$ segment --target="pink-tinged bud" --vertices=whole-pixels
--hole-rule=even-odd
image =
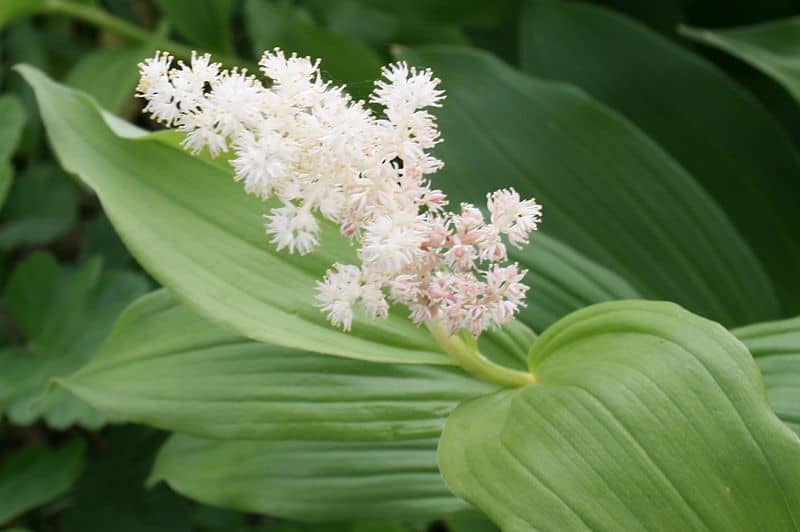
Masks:
[[[358,225],[353,222],[348,222],[343,224],[340,229],[342,234],[348,237],[353,237],[356,233],[358,229]]]

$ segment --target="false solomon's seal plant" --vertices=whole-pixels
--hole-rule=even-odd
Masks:
[[[508,264],[507,243],[518,248],[529,243],[529,234],[538,228],[542,208],[532,199],[522,199],[514,189],[503,189],[487,194],[488,220],[477,206],[462,202],[458,212],[449,211],[446,193],[432,187],[429,177],[445,164],[429,151],[442,140],[434,117],[427,109],[440,106],[445,96],[431,70],[418,70],[401,61],[384,67],[369,101],[382,110],[376,114],[362,101],[355,101],[340,87],[323,80],[319,62],[278,50],[265,52],[259,66],[271,83],[268,88],[245,70],[225,70],[208,55],[193,54],[190,63],[173,66],[173,56],[160,52],[140,64],[141,80],[137,89],[153,119],[185,132],[184,147],[196,154],[206,147],[213,157],[231,149],[235,179],[243,182],[245,191],[266,200],[276,196],[282,204],[266,214],[266,232],[278,249],[305,255],[322,244],[316,213],[336,223],[357,247],[361,264],[334,264],[317,284],[317,302],[332,324],[350,330],[356,304],[372,319],[386,319],[391,301],[408,306],[412,322],[426,325],[444,350],[467,370],[491,382],[513,386],[534,382],[533,375],[496,365],[479,352],[475,338],[487,329],[508,324],[524,304],[528,287],[522,281],[527,272],[516,263]]]
[[[141,94],[149,114],[180,131],[148,133],[105,113],[86,95],[52,81],[31,67],[19,68],[33,88],[55,153],[63,166],[92,188],[135,259],[165,287],[139,299],[123,313],[98,353],[85,366],[58,380],[77,399],[113,416],[175,432],[159,452],[150,481],[164,480],[185,496],[220,506],[307,521],[370,519],[421,520],[476,506],[504,530],[798,530],[800,528],[800,440],[787,424],[797,427],[795,395],[778,395],[779,419],[768,402],[754,355],[774,368],[772,389],[782,391],[790,358],[798,350],[797,321],[729,329],[672,303],[640,300],[642,296],[673,300],[729,326],[775,316],[758,305],[757,272],[744,266],[726,218],[715,215],[712,206],[680,167],[631,124],[581,92],[520,74],[486,53],[462,48],[407,49],[408,65],[432,65],[448,91],[447,105],[434,74],[400,63],[385,68],[369,103],[349,100],[343,89],[324,82],[318,63],[275,51],[265,54],[262,67],[269,83],[239,70],[226,72],[206,55],[195,55],[186,65],[162,53],[142,63]],[[449,163],[447,171],[472,172],[451,194],[474,204],[454,205],[429,180],[443,165],[432,153],[440,139],[434,113],[448,139],[434,151]],[[542,211],[534,201],[522,198],[535,192],[562,233],[537,235],[528,255],[516,246],[526,246]],[[475,169],[503,168],[505,187],[476,205],[485,192]],[[583,251],[607,232],[608,262]],[[538,338],[526,326],[535,324],[522,306],[549,311],[537,314]],[[692,259],[706,250],[714,258],[711,271]],[[733,278],[744,305],[723,290]],[[668,196],[642,193],[669,182]]]

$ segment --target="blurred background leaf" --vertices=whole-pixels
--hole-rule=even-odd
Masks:
[[[800,312],[800,283],[794,283],[800,263],[800,212],[794,199],[800,194],[800,156],[787,135],[762,106],[714,66],[625,17],[586,4],[532,0],[527,3],[522,23],[521,54],[523,68],[534,75],[575,84],[629,118],[669,152],[716,199],[770,274],[785,312],[795,314]]]
[[[33,508],[51,502],[64,495],[71,489],[84,467],[84,458],[85,444],[79,440],[74,440],[56,449],[51,449],[41,446],[30,446],[5,456],[0,464],[0,525],[5,524],[15,517]]]
[[[0,363],[4,369],[0,374],[0,406],[13,423],[26,426],[42,416],[53,427],[62,429],[76,423],[89,428],[98,428],[107,418],[64,389],[46,395],[47,387],[51,379],[71,373],[91,359],[120,312],[128,303],[148,290],[148,282],[141,275],[125,271],[103,271],[99,260],[91,260],[75,271],[63,271],[51,254],[37,253],[17,265],[6,286],[5,297],[8,321],[17,336],[17,345],[0,350]]]
[[[715,30],[685,27],[680,28],[682,34],[695,40],[718,48],[732,54],[780,82],[793,97],[800,102],[800,16],[788,19],[746,27],[723,30]]]

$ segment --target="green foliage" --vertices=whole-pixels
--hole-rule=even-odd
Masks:
[[[76,424],[97,429],[107,418],[65,390],[45,394],[51,379],[70,374],[90,360],[121,311],[129,302],[147,291],[148,283],[139,274],[123,271],[103,271],[99,260],[90,261],[75,271],[63,271],[51,255],[38,253],[18,264],[7,284],[4,297],[9,317],[20,343],[0,350],[0,407],[14,424],[27,425],[42,417],[52,427],[63,428]]]
[[[290,347],[374,361],[451,363],[424,330],[414,326],[398,311],[384,322],[357,320],[350,335],[332,328],[313,304],[314,283],[333,262],[348,262],[353,252],[343,237],[329,224],[322,237],[329,245],[309,256],[299,258],[265,245],[261,219],[265,206],[256,198],[243,194],[228,172],[154,138],[122,138],[115,135],[92,102],[84,96],[56,84],[33,69],[22,68],[25,78],[34,86],[49,135],[63,166],[76,174],[99,195],[110,218],[135,257],[158,280],[211,319],[248,337]],[[190,188],[185,176],[191,176]]]
[[[753,325],[735,330],[735,334],[747,347],[755,358],[764,378],[764,382],[770,403],[778,415],[797,432],[800,433],[800,318]]]
[[[452,496],[443,483],[437,467],[436,440],[403,441],[382,443],[344,442],[248,441],[215,441],[177,435],[171,438],[159,452],[150,481],[164,480],[177,491],[199,501],[249,512],[265,513],[294,520],[317,522],[351,520],[355,514],[361,519],[419,521],[466,508],[464,502]]]
[[[79,440],[74,440],[56,449],[39,446],[30,446],[17,451],[5,457],[0,465],[0,525],[7,523],[13,518],[34,507],[51,502],[63,496],[71,489],[84,467],[84,444]]]
[[[0,526],[43,532],[400,532],[528,530],[796,530],[800,521],[800,317],[800,239],[798,122],[798,18],[762,21],[797,14],[796,0],[636,1],[481,0],[0,0],[0,475]],[[487,191],[510,186],[544,204],[542,231],[525,250],[509,250],[532,288],[517,322],[479,337],[434,338],[397,308],[384,323],[357,319],[351,334],[332,328],[314,303],[315,283],[333,262],[353,262],[354,249],[332,224],[323,227],[322,248],[306,258],[275,251],[264,232],[262,214],[272,206],[243,193],[228,160],[184,152],[181,131],[161,131],[139,112],[137,64],[159,48],[186,62],[195,50],[259,76],[257,60],[270,48],[322,58],[322,76],[366,99],[382,65],[395,57],[432,69],[449,95],[437,114],[445,141],[435,149],[447,166],[435,179],[457,211],[460,200],[483,205]],[[459,348],[538,380],[517,389],[486,383],[457,367]],[[680,34],[728,53],[693,47]]]
[[[264,51],[279,46],[303,56],[319,57],[323,60],[323,70],[328,78],[339,84],[347,83],[352,94],[359,97],[366,97],[372,89],[372,80],[377,77],[383,62],[376,53],[356,40],[317,25],[308,11],[285,2],[277,2],[270,0],[245,0],[246,25],[254,55],[259,56]]]
[[[796,100],[800,100],[800,16],[787,19],[745,27],[722,30],[715,30],[681,27],[681,33],[685,36],[727,52],[748,63],[778,81]]]
[[[0,231],[0,249],[6,250],[27,245],[45,244],[60,237],[73,228],[77,221],[78,207],[78,197],[68,175],[56,165],[49,163],[41,163],[28,168],[26,172],[17,178],[11,188],[3,213],[4,222]]]
[[[543,231],[564,241],[626,279],[643,297],[675,300],[689,309],[733,326],[775,317],[779,309],[770,283],[756,257],[715,203],[674,160],[625,119],[570,86],[538,80],[516,72],[488,54],[467,49],[442,47],[406,51],[400,55],[414,64],[432,67],[448,89],[447,105],[437,112],[448,138],[437,151],[447,163],[440,180],[453,201],[480,201],[486,190],[513,185],[523,196],[535,196],[545,207]]]
[[[800,448],[797,437],[780,422],[768,406],[758,370],[750,354],[737,339],[718,325],[689,313],[673,304],[650,302],[618,302],[595,305],[561,320],[540,337],[530,353],[530,366],[540,383],[465,402],[449,418],[439,447],[439,464],[449,487],[488,514],[504,530],[677,530],[791,530],[800,518],[800,490],[796,481],[800,472]]]
[[[164,14],[168,22],[191,44],[203,47],[203,51],[213,51],[225,53],[233,52],[233,46],[230,22],[236,2],[232,0],[154,0],[154,2]]]
[[[152,430],[126,427],[114,430],[107,434],[107,449],[92,461],[75,487],[71,503],[60,519],[63,532],[143,532],[191,532],[191,507],[188,502],[162,486],[147,490],[143,488],[149,466],[159,445],[164,439],[162,435]]]
[[[775,293],[788,313],[800,313],[800,286],[795,281],[800,255],[800,213],[793,198],[800,194],[800,155],[776,120],[751,96],[713,65],[631,20],[608,11],[578,3],[558,3],[541,0],[528,2],[523,19],[520,47],[522,67],[531,74],[574,84],[627,117],[666,149],[715,198],[756,254],[778,289]],[[766,315],[749,319],[766,319]]]
[[[176,301],[168,292],[160,291],[142,298],[123,315],[98,355],[91,363],[62,381],[67,388],[102,411],[169,430],[216,438],[275,439],[333,439],[392,440],[438,436],[447,413],[463,400],[492,391],[496,387],[467,378],[459,369],[429,365],[372,363],[310,353],[249,340],[212,324]]]

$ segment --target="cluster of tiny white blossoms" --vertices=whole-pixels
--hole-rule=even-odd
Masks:
[[[540,221],[541,207],[532,199],[523,200],[512,188],[487,194],[488,222],[477,207],[462,202],[459,213],[446,211],[447,196],[431,186],[428,176],[438,171],[444,164],[429,152],[441,140],[435,117],[425,109],[440,106],[444,96],[430,70],[416,70],[401,62],[386,66],[368,101],[383,109],[379,114],[320,77],[319,60],[283,54],[279,49],[265,53],[259,63],[263,74],[272,82],[267,86],[243,69],[224,70],[207,55],[193,55],[189,65],[180,62],[172,69],[173,57],[161,52],[141,63],[138,95],[146,100],[145,110],[156,120],[186,132],[184,147],[195,153],[207,147],[212,156],[231,150],[235,179],[243,182],[245,190],[266,200],[276,196],[282,204],[266,214],[266,229],[277,249],[306,255],[319,245],[320,227],[316,213],[336,223],[357,248],[361,265],[334,264],[317,286],[319,306],[334,325],[350,330],[357,303],[370,318],[381,319],[388,315],[390,301],[407,305],[415,324],[437,319],[452,333],[465,329],[477,336],[487,328],[509,322],[524,303],[527,286],[521,282],[526,272],[508,261],[506,242],[518,247],[525,245]]]

